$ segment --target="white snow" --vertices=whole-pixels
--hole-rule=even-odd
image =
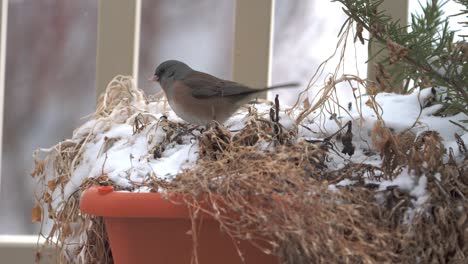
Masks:
[[[94,134],[94,139],[86,144],[81,163],[77,165],[72,174],[72,179],[66,187],[66,194],[72,193],[87,177],[95,177],[105,174],[117,184],[126,187],[130,186],[134,183],[141,183],[150,175],[169,180],[185,169],[189,169],[196,164],[198,157],[198,143],[195,138],[184,137],[181,144],[170,143],[158,159],[152,157],[151,148],[164,139],[164,131],[158,127],[150,137],[147,136],[149,129],[153,129],[159,117],[163,115],[176,122],[184,122],[161,102],[153,102],[148,104],[138,103],[136,107],[144,113],[155,117],[153,122],[143,131],[133,135],[132,119],[121,115],[116,122],[102,122],[92,119],[74,132],[74,137],[82,137],[90,133]],[[468,117],[462,113],[448,118],[432,115],[442,107],[438,104],[428,106],[436,97],[433,89],[428,88],[405,95],[386,93],[380,93],[376,96],[376,100],[380,106],[379,113],[384,121],[386,126],[398,132],[410,129],[417,134],[429,130],[434,130],[440,133],[447,148],[452,148],[455,154],[459,154],[458,146],[455,141],[454,132],[460,135],[468,143],[468,134],[449,120],[459,123]],[[339,128],[337,119],[343,124],[349,120],[353,120],[353,143],[356,147],[355,153],[352,157],[330,153],[329,169],[340,169],[348,162],[360,162],[377,165],[382,162],[377,154],[365,155],[364,150],[372,150],[370,136],[373,128],[378,119],[377,113],[364,103],[369,100],[369,96],[363,96],[359,105],[353,102],[349,114],[343,114],[334,120],[328,115],[312,113],[304,123],[309,129],[299,127],[299,137],[320,139]],[[424,191],[426,178],[419,178],[420,183],[414,176],[405,169],[394,180],[378,182],[380,191],[393,184],[404,191],[410,192],[416,199],[425,195]],[[247,115],[247,107],[243,107],[238,113],[225,122],[226,127],[235,133],[242,128],[249,119]],[[291,115],[287,115],[283,110],[280,115],[280,122],[287,128],[292,128],[296,116],[302,110],[298,109]],[[263,118],[267,118],[271,104],[263,103],[249,106],[250,111],[254,111]],[[340,187],[355,184],[353,180],[345,179],[330,187],[332,191]],[[266,144],[263,148],[269,148],[270,144]],[[117,110],[111,116],[117,115]]]
[[[144,130],[134,134],[133,122],[136,115],[130,116],[126,113],[119,112],[117,107],[111,114],[109,118],[92,119],[75,131],[72,139],[87,138],[91,139],[84,145],[81,160],[73,169],[70,181],[65,185],[65,199],[75,192],[85,179],[105,175],[116,184],[123,187],[129,187],[135,184],[142,183],[152,175],[162,179],[169,179],[179,173],[184,169],[188,169],[195,165],[198,158],[198,142],[192,142],[188,137],[182,137],[182,144],[170,143],[159,159],[155,159],[151,151],[154,146],[162,142],[165,136],[162,128],[156,125],[164,111],[163,102],[146,104],[138,104],[141,113],[155,118]],[[163,113],[170,118],[175,118],[175,114],[171,111]],[[150,190],[143,188],[137,188],[141,192]],[[59,195],[57,189],[55,195]]]
[[[436,87],[434,95],[432,88],[428,88],[405,95],[389,93],[380,93],[375,97],[380,107],[379,112],[386,126],[398,133],[409,129],[417,135],[427,130],[437,131],[440,135],[447,150],[452,149],[457,162],[462,162],[464,158],[460,152],[454,136],[456,132],[468,145],[468,133],[460,127],[449,121],[463,125],[463,120],[468,120],[468,116],[462,113],[449,117],[433,116],[437,111],[441,109],[442,105],[437,103],[438,95],[444,92],[444,88]],[[343,124],[352,119],[353,127],[353,143],[356,147],[355,153],[352,157],[331,152],[327,165],[329,169],[340,169],[350,162],[361,163],[378,166],[383,162],[378,154],[364,155],[365,150],[372,150],[371,133],[378,118],[374,110],[365,104],[369,100],[369,96],[363,96],[360,100],[362,104],[353,103],[349,115],[343,114],[337,118]],[[413,208],[406,212],[406,218],[409,223],[416,212],[424,209],[424,204],[428,197],[426,189],[428,176],[433,177],[440,180],[441,174],[416,176],[405,168],[392,180],[365,179],[365,182],[379,185],[376,197],[378,201],[382,201],[381,191],[385,190],[388,186],[393,186],[410,195]],[[330,115],[320,116],[317,110],[316,117],[312,115],[307,119],[311,120],[307,126],[312,132],[306,129],[299,130],[301,136],[311,139],[324,138],[328,134],[322,135],[322,130],[330,133],[339,129],[337,121],[329,119]],[[345,179],[335,184],[329,184],[328,190],[335,192],[342,186],[354,185],[355,180]],[[338,148],[342,145],[337,142]],[[347,103],[342,106],[347,108]]]
[[[391,180],[387,180],[380,182],[379,190],[381,191],[387,189],[387,187],[392,186],[396,186],[400,189],[404,191],[410,191],[414,188],[416,184],[416,180],[414,175],[411,175],[411,173],[409,173],[407,168],[405,168],[395,179]]]
[[[428,196],[426,191],[427,183],[427,177],[424,175],[420,177],[416,186],[411,190],[410,195],[417,198],[415,202],[416,205],[419,206],[423,204],[427,198],[427,196]]]
[[[167,144],[160,158],[155,158],[152,152],[153,148],[165,140],[165,132],[159,125],[160,117],[164,115],[171,121],[184,122],[171,111],[164,102],[154,102],[147,104],[136,101],[135,108],[139,110],[132,115],[123,108],[116,108],[108,118],[92,119],[74,132],[71,142],[77,142],[78,138],[89,138],[83,149],[81,161],[74,164],[71,177],[65,188],[65,199],[75,192],[85,179],[106,175],[116,184],[124,187],[137,186],[152,177],[157,177],[163,180],[171,180],[179,173],[196,165],[198,158],[198,142],[195,136],[182,136],[180,142]],[[436,97],[430,87],[407,95],[381,93],[376,96],[376,100],[380,106],[379,114],[387,126],[397,133],[409,129],[417,134],[430,129],[439,132],[447,149],[452,148],[458,162],[463,160],[454,136],[456,132],[468,143],[468,133],[450,121],[462,124],[462,120],[468,120],[467,116],[463,114],[447,117],[441,117],[432,115],[442,107],[437,104],[429,105]],[[344,113],[331,119],[329,114],[317,111],[308,116],[302,124],[308,128],[300,127],[298,138],[321,139],[336,131],[348,121],[351,120],[353,125],[353,143],[356,147],[355,154],[351,157],[340,153],[342,143],[336,142],[338,148],[336,152],[331,151],[327,165],[330,170],[338,170],[350,162],[363,163],[378,166],[383,162],[377,152],[373,150],[370,136],[375,124],[379,119],[377,113],[364,103],[370,99],[367,95],[359,99],[363,102],[358,106],[354,101],[348,115]],[[379,185],[376,195],[377,200],[383,199],[379,193],[391,185],[411,195],[414,209],[407,211],[407,218],[411,219],[415,212],[423,209],[427,194],[426,189],[428,177],[440,179],[440,175],[431,175],[415,176],[405,168],[392,180],[382,180],[368,176],[365,182]],[[247,107],[243,107],[238,113],[225,122],[225,126],[234,134],[245,126],[250,118],[247,114]],[[280,122],[287,128],[293,127],[296,116],[302,111],[297,109],[290,114],[280,113]],[[250,111],[255,111],[260,117],[268,119],[271,104],[262,103],[250,106]],[[133,123],[137,114],[142,114],[150,120],[140,132],[134,132]],[[356,184],[357,180],[345,179],[337,183],[329,185],[328,189],[333,192],[339,192],[341,187]],[[259,148],[265,150],[273,147],[266,142],[259,142]],[[149,192],[147,187],[138,187],[133,190],[139,192]],[[59,196],[58,189],[53,196]]]
[[[335,185],[338,186],[344,186],[353,185],[356,181],[351,180],[347,179],[343,179],[345,180],[342,180]]]
[[[52,160],[60,155],[56,150],[57,146],[78,146],[80,155],[71,163],[71,177],[64,189],[56,188],[52,195],[52,208],[60,208],[68,198],[78,190],[86,179],[107,176],[114,184],[125,188],[121,192],[148,192],[153,191],[144,184],[155,178],[164,181],[170,181],[183,171],[190,169],[197,165],[199,144],[197,138],[201,132],[195,128],[190,135],[182,133],[177,142],[169,139],[165,129],[161,123],[164,116],[172,122],[183,123],[163,100],[149,103],[135,96],[133,100],[124,99],[114,108],[110,114],[91,119],[73,132],[73,137],[52,148],[40,150],[46,153],[52,153]],[[439,95],[433,93],[434,89],[429,88],[406,95],[380,93],[374,98],[379,105],[377,113],[365,103],[370,100],[370,96],[363,96],[352,102],[350,110],[348,102],[344,102],[341,109],[332,103],[327,104],[328,110],[318,109],[306,117],[298,128],[297,142],[307,139],[322,140],[334,133],[348,122],[352,122],[352,142],[355,147],[354,155],[350,156],[340,153],[343,145],[336,137],[331,140],[334,146],[326,160],[327,170],[338,170],[352,163],[378,167],[382,166],[382,159],[373,147],[371,138],[376,122],[384,121],[384,125],[396,133],[409,130],[417,135],[425,131],[438,131],[447,150],[453,151],[456,162],[461,163],[465,157],[460,151],[454,135],[458,134],[466,144],[468,140],[468,133],[461,127],[453,123],[464,124],[462,120],[468,120],[468,116],[463,114],[447,117],[442,117],[433,115],[442,107],[437,102]],[[428,180],[441,180],[442,175],[438,173],[434,175],[415,175],[407,168],[401,168],[400,173],[391,180],[383,179],[383,175],[379,170],[363,173],[364,179],[359,179],[357,173],[336,183],[327,185],[331,193],[341,192],[341,188],[350,188],[362,182],[376,186],[375,197],[377,202],[383,204],[386,200],[387,188],[397,188],[408,195],[410,206],[405,211],[404,222],[410,225],[416,215],[426,210],[426,202],[429,196],[427,189]],[[270,103],[261,103],[243,107],[223,124],[234,136],[255,116],[269,120]],[[288,108],[281,104],[280,123],[287,129],[294,128],[296,119],[303,110],[299,107],[291,111],[283,111]],[[71,236],[66,240],[72,245],[83,245],[87,234],[82,233],[77,236]],[[274,144],[261,139],[257,144],[258,151],[273,151]],[[55,179],[53,162],[48,162],[46,168],[47,173],[45,182]],[[135,131],[135,123],[138,117],[144,125]],[[78,248],[71,245],[68,250],[75,252]],[[444,88],[435,88],[436,93],[444,92]],[[83,250],[76,258],[83,258]],[[154,149],[161,151],[155,155]],[[253,112],[257,115],[247,115]],[[166,191],[160,188],[160,192]]]
[[[195,163],[198,158],[198,143],[190,144],[180,145],[172,149],[167,150],[163,153],[163,157],[159,159],[150,161],[150,165],[153,170],[159,178],[167,179],[171,176],[175,176],[184,169],[188,169],[195,165]]]

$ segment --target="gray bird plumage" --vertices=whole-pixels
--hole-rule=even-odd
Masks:
[[[225,120],[243,104],[251,100],[259,92],[271,89],[294,87],[298,86],[298,83],[291,83],[256,89],[231,81],[220,79],[209,74],[194,70],[185,63],[175,60],[169,60],[160,64],[155,71],[154,80],[159,81],[171,106],[178,116],[191,123],[201,123],[206,124],[209,120],[214,119],[221,122]],[[207,116],[208,109],[200,112],[200,109],[195,109],[189,105],[211,108],[212,116]]]

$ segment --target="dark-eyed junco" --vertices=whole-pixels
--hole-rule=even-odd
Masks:
[[[258,92],[265,90],[299,86],[299,83],[290,83],[263,88],[256,89],[234,82],[220,79],[212,75],[194,70],[184,63],[176,60],[169,60],[160,64],[156,69],[153,80],[159,82],[163,90],[172,109],[179,117],[192,124],[205,125],[209,124],[213,120],[222,122],[229,118],[239,107],[255,98]]]

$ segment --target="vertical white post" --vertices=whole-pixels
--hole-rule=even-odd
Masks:
[[[247,85],[260,88],[268,86],[270,82],[272,54],[272,40],[274,21],[274,12],[275,0],[236,0],[234,49],[233,62],[233,80]]]
[[[98,23],[97,51],[96,74],[96,81],[97,99],[104,92],[108,83],[118,74],[131,75],[136,79],[138,75],[139,36],[140,26],[141,0],[99,0]]]
[[[4,104],[5,80],[5,74],[6,48],[7,28],[8,0],[2,0],[0,7],[0,187],[1,185],[1,173],[2,167],[1,163],[2,159],[2,150],[3,128]]]
[[[384,0],[380,7],[380,11],[384,11],[386,15],[388,15],[395,21],[399,21],[400,25],[404,26],[408,24],[408,0]],[[385,49],[384,50],[368,62],[368,79],[374,81],[375,81],[376,77],[375,64],[382,60],[388,56],[388,54]],[[377,52],[386,46],[372,42],[369,51],[369,58],[373,57],[373,54]],[[393,85],[402,86],[402,83],[396,84]]]

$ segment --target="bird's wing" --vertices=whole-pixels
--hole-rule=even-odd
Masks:
[[[181,80],[192,89],[192,93],[193,97],[201,99],[203,98],[218,97],[224,97],[231,96],[248,93],[257,91],[248,87],[231,81],[223,80],[211,75],[201,72],[193,71],[186,76],[186,77]]]

